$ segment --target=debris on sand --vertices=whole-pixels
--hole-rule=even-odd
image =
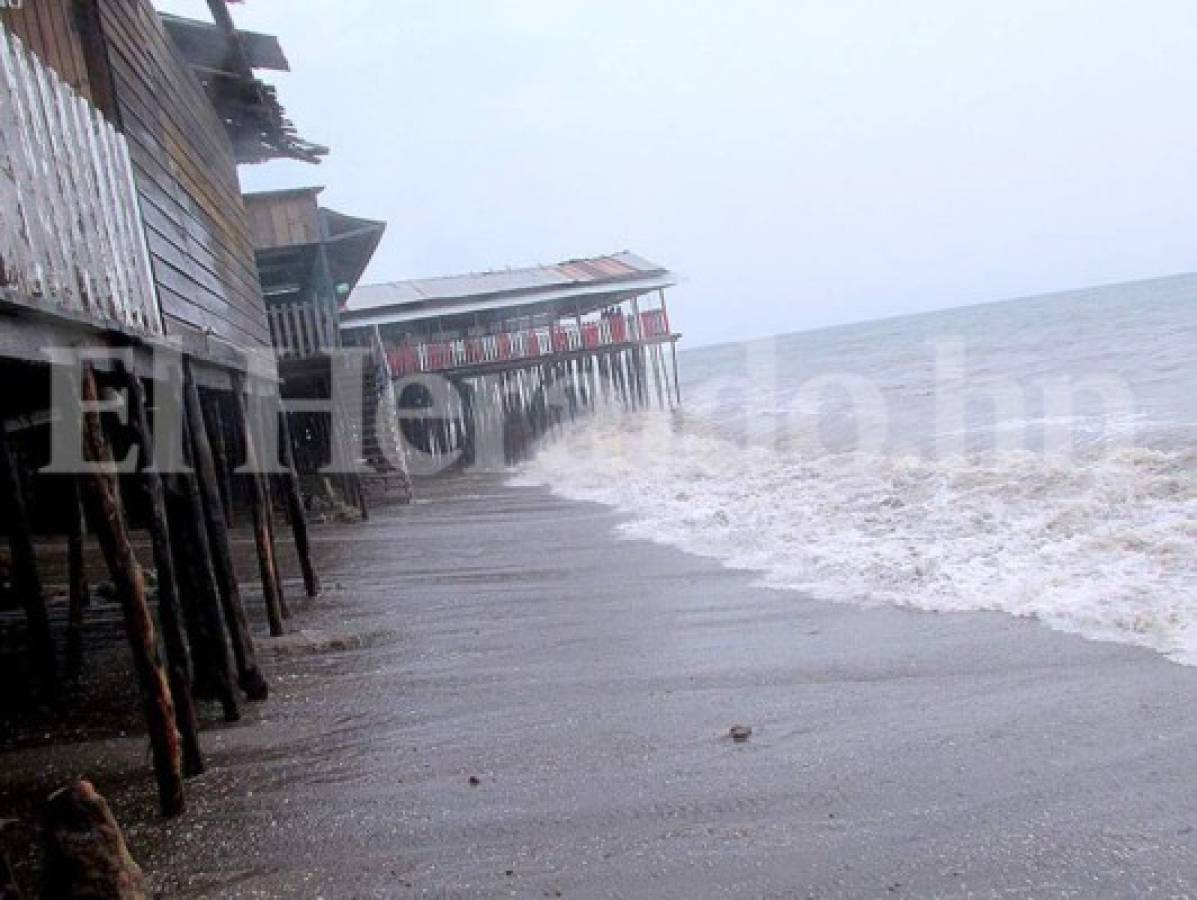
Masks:
[[[47,802],[45,814],[45,852],[43,897],[81,897],[144,898],[148,896],[142,871],[130,854],[121,831],[106,802],[88,781],[83,780],[52,794]]]
[[[384,632],[329,632],[311,629],[302,629],[277,637],[266,637],[257,639],[260,647],[263,652],[282,657],[305,656],[329,652],[356,650],[373,643],[386,636]]]

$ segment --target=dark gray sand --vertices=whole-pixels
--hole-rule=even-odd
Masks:
[[[275,695],[240,723],[204,733],[212,770],[190,785],[191,812],[166,826],[155,820],[143,740],[127,738],[57,749],[35,748],[0,757],[13,773],[50,759],[68,771],[78,759],[103,758],[101,784],[126,820],[133,850],[162,892],[217,896],[800,896],[1179,896],[1197,889],[1197,673],[1142,650],[1091,642],[997,614],[942,615],[817,603],[798,594],[753,588],[751,577],[666,548],[614,537],[615,513],[481,479],[433,486],[414,508],[382,511],[364,525],[319,527],[315,543],[329,593],[299,611],[293,625],[311,632],[268,659]],[[751,740],[737,744],[725,735],[733,723],[752,726]],[[327,649],[327,635],[349,635]]]

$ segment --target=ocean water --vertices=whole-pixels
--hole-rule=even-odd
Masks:
[[[547,485],[563,496],[606,503],[629,514],[621,532],[722,560],[727,566],[759,571],[762,582],[838,602],[897,605],[940,613],[986,610],[1033,617],[1061,630],[1149,647],[1183,664],[1197,664],[1197,274],[1070,292],[686,351],[681,354],[683,410],[597,413],[546,442],[515,480]]]

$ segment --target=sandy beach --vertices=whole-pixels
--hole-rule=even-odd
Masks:
[[[971,896],[1075,896],[1184,895],[1196,885],[1197,673],[1144,650],[1088,641],[995,613],[947,615],[819,603],[797,594],[752,587],[752,577],[670,549],[614,537],[618,517],[601,506],[562,501],[542,489],[507,487],[494,478],[474,477],[424,486],[417,506],[380,511],[365,525],[325,525],[314,532],[328,593],[297,611],[286,647],[263,647],[275,691],[240,723],[204,731],[210,770],[191,784],[189,813],[166,825],[156,819],[142,738],[94,733],[70,743],[7,752],[0,793],[5,799],[73,771],[93,778],[124,821],[133,852],[164,895],[217,896]],[[752,726],[751,740],[736,744],[725,735],[733,723]]]

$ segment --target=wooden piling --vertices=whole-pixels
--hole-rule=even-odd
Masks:
[[[260,477],[265,495],[266,520],[270,546],[274,550],[271,557],[275,582],[278,587],[279,605],[284,620],[290,618],[291,612],[283,586],[281,571],[277,549],[278,543],[276,536],[275,517],[274,518],[275,506],[273,491],[275,480],[269,473],[262,473]]]
[[[243,380],[239,377],[234,380],[233,390],[236,410],[236,421],[245,449],[245,464],[249,471],[254,534],[266,610],[271,636],[281,636],[284,632],[281,591],[275,563],[275,549],[270,532],[267,506],[268,498],[260,470],[255,443],[248,415]]]
[[[312,560],[307,520],[300,492],[298,474],[295,464],[292,438],[288,415],[285,411],[280,413],[282,460],[287,472],[283,477],[285,494],[293,536],[307,595],[310,599],[320,595],[320,582]]]
[[[642,344],[635,350],[640,390],[640,401],[642,408],[647,408],[651,403],[650,395],[649,348]]]
[[[612,361],[615,374],[616,390],[620,402],[625,409],[630,408],[630,393],[628,389],[627,375],[624,363],[624,355],[623,351],[617,351],[613,354]]]
[[[240,704],[236,692],[232,657],[228,643],[213,569],[210,545],[198,483],[193,472],[170,475],[165,484],[168,519],[178,586],[192,653],[194,695],[217,700],[222,704],[225,721],[237,721],[240,717]],[[190,431],[185,419],[184,429]]]
[[[203,773],[204,765],[199,741],[197,716],[191,689],[192,672],[190,655],[183,627],[176,571],[170,537],[162,479],[151,458],[153,444],[143,387],[136,375],[124,370],[124,385],[127,391],[129,415],[128,420],[141,455],[140,479],[148,501],[148,523],[157,575],[158,614],[167,658],[169,682],[175,709],[175,721],[181,740],[183,774],[190,777]]]
[[[26,615],[31,663],[37,678],[39,687],[47,699],[55,699],[58,693],[57,664],[47,609],[36,560],[29,517],[16,456],[13,452],[4,423],[0,419],[0,490],[8,510],[8,537],[12,560],[12,585],[22,604]]]
[[[597,351],[594,355],[596,371],[596,381],[598,398],[603,406],[609,406],[612,399],[613,381],[609,371],[609,367],[606,354]]]
[[[68,564],[68,618],[66,652],[66,666],[69,677],[77,679],[82,667],[82,633],[84,609],[89,605],[89,592],[84,569],[83,540],[85,522],[83,507],[82,486],[78,476],[69,475],[70,497],[67,513],[68,523],[67,560]]]
[[[86,474],[86,481],[93,494],[97,513],[95,529],[121,604],[146,715],[162,814],[166,816],[178,815],[184,808],[181,741],[175,722],[175,710],[167,674],[159,654],[157,636],[147,600],[143,573],[133,551],[121,502],[115,471],[97,471]],[[111,464],[111,447],[103,430],[99,413],[91,411],[84,415],[83,443],[91,461]],[[93,404],[99,399],[94,371],[89,365],[83,368],[82,399]]]
[[[265,700],[268,694],[268,686],[257,662],[255,648],[233,563],[228,529],[218,482],[214,456],[203,413],[200,395],[189,368],[185,367],[184,400],[190,435],[192,455],[204,513],[205,527],[208,535],[212,564],[238,676],[238,683],[248,699],[254,701]]]
[[[663,382],[663,368],[660,349],[660,343],[653,345],[648,352],[652,363],[653,381],[658,403],[658,408],[664,410],[666,407],[666,393],[667,387]]]
[[[682,398],[680,388],[680,383],[678,373],[678,369],[676,341],[671,341],[672,366],[673,372],[673,378],[676,401],[676,405],[680,407],[682,404]]]
[[[230,457],[228,452],[225,422],[219,401],[215,397],[212,402],[206,405],[205,419],[210,438],[210,443],[219,486],[226,528],[231,530],[235,527],[234,506]]]
[[[597,353],[592,352],[587,359],[588,364],[587,367],[590,381],[589,400],[589,408],[593,411],[598,409],[602,402],[603,398],[601,378]]]

